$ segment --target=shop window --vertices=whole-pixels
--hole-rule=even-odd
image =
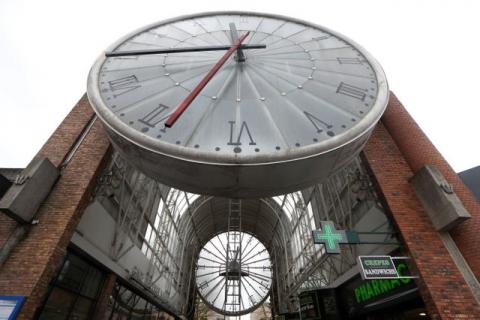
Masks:
[[[59,273],[52,283],[51,288],[45,303],[42,308],[39,319],[59,320],[66,319],[74,319],[79,320],[91,318],[97,298],[104,281],[105,277],[104,273],[81,258],[69,252]]]

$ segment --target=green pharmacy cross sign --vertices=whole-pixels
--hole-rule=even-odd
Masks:
[[[321,221],[321,230],[313,230],[312,233],[315,244],[324,244],[327,253],[332,254],[340,254],[340,243],[349,243],[346,232],[343,230],[336,230],[332,221]]]

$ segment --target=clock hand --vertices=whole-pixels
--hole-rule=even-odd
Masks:
[[[169,129],[173,125],[180,116],[193,101],[201,91],[208,83],[233,53],[240,47],[242,43],[249,34],[251,32],[247,32],[239,38],[213,67],[185,99],[181,102],[177,108],[170,116],[165,122],[165,126]]]
[[[238,33],[235,25],[233,22],[229,24],[231,37],[232,39],[232,43],[236,43],[234,42],[238,40]],[[241,62],[245,61],[245,56],[242,50],[244,48],[238,48],[236,53],[235,58],[237,61]]]
[[[106,57],[130,56],[143,55],[159,54],[174,53],[191,52],[206,51],[215,51],[226,50],[230,49],[232,45],[219,45],[217,46],[208,46],[186,47],[159,49],[137,50],[113,51],[109,51],[105,53]],[[266,48],[266,44],[242,44],[239,49],[259,49]]]

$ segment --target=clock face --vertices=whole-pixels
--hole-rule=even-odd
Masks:
[[[235,236],[242,241],[237,241],[233,244],[228,241],[228,233],[219,234],[210,240],[200,251],[196,269],[196,281],[197,289],[203,301],[213,309],[225,315],[238,315],[247,314],[263,303],[270,291],[272,274],[270,256],[264,245],[251,235],[245,233],[237,232]]]
[[[282,17],[250,13],[210,13],[181,18],[150,26],[123,39],[111,47],[112,51],[141,50],[232,45],[232,23],[240,36],[250,32],[242,44],[264,44],[267,48],[243,49],[244,61],[231,57],[209,81],[171,128],[165,127],[165,121],[195,88],[226,51],[205,51],[111,57],[100,57],[90,73],[88,92],[93,106],[114,137],[149,151],[149,157],[123,150],[133,161],[139,157],[153,158],[137,165],[160,179],[166,175],[154,168],[155,156],[208,165],[265,165],[313,157],[330,152],[368,134],[381,115],[386,105],[388,90],[382,70],[366,52],[350,41],[329,30],[304,22]],[[199,192],[198,188],[190,186],[191,182],[180,182],[173,177],[165,182]],[[296,187],[306,182],[295,182]]]

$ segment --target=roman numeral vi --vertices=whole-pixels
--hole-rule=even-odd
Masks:
[[[248,136],[249,140],[249,145],[256,145],[256,143],[254,140],[246,122],[247,121],[243,121],[238,134],[236,141],[234,141],[233,137],[234,133],[235,121],[229,121],[230,127],[230,139],[227,145],[242,145],[242,136],[245,132]]]

